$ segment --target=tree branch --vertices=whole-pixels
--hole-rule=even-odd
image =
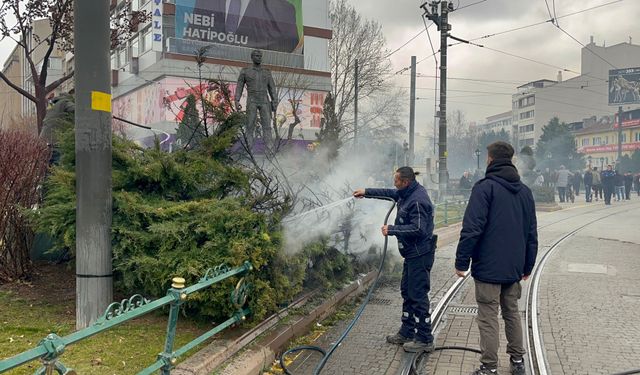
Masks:
[[[63,83],[74,76],[74,71],[72,71],[72,72],[65,76],[53,82],[45,87],[45,92],[48,93],[54,90]]]
[[[0,78],[9,86],[28,99],[33,102],[36,103],[37,101],[36,97],[31,94],[27,91],[13,83],[8,78],[4,73],[0,71]]]

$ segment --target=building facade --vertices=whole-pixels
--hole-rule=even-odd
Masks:
[[[35,104],[2,81],[0,81],[0,114],[2,115],[0,129],[18,129],[36,132],[37,128],[35,119],[36,111]],[[35,92],[31,69],[28,63],[24,48],[16,46],[6,61],[3,67],[3,72],[12,83],[32,94]],[[43,40],[52,32],[48,19],[34,20],[30,33],[26,37],[26,46],[31,51],[30,58],[34,62],[36,70],[40,72],[42,68],[44,58],[48,47],[47,43],[39,43],[38,40]],[[62,69],[64,58],[64,53],[56,47],[49,57],[48,66],[47,85],[62,77]],[[52,97],[61,91],[59,89],[51,93]]]
[[[482,124],[476,125],[476,130],[478,134],[494,132],[498,133],[502,131],[506,132],[511,137],[514,132],[512,125],[512,111],[502,113],[487,117],[486,122]]]
[[[592,36],[590,44],[581,50],[581,75],[564,81],[560,71],[556,80],[542,80],[534,81],[518,87],[517,93],[512,96],[513,126],[517,130],[516,139],[519,148],[529,145],[533,147],[542,134],[542,130],[553,117],[558,117],[561,122],[570,123],[579,121],[594,116],[600,117],[614,114],[619,108],[608,106],[608,71],[614,67],[635,67],[640,66],[640,46],[630,43],[621,43],[608,47],[595,45]],[[640,106],[624,106],[625,111],[634,110]],[[594,52],[603,58],[597,57]]]
[[[242,68],[251,64],[250,55],[254,47],[263,50],[263,65],[271,70],[277,87],[280,103],[276,112],[276,121],[284,130],[293,119],[290,100],[299,102],[298,115],[302,123],[296,127],[294,138],[313,140],[319,129],[323,102],[331,87],[331,68],[329,60],[329,42],[332,36],[328,0],[279,0],[255,3],[273,6],[272,10],[264,9],[250,1],[232,30],[225,23],[229,18],[224,8],[217,9],[215,4],[226,3],[201,0],[134,0],[130,11],[144,10],[152,16],[148,22],[138,25],[134,36],[111,55],[112,77],[113,115],[152,128],[153,132],[120,123],[115,126],[124,128],[134,139],[146,138],[151,141],[155,133],[174,134],[182,116],[182,109],[188,95],[200,89],[207,90],[207,78],[228,82],[233,93],[239,72]],[[206,48],[206,63],[198,70],[195,60],[195,51]],[[125,1],[113,1],[112,11],[120,11]]]
[[[599,167],[609,164],[615,164],[618,159],[618,137],[621,133],[622,151],[622,155],[626,155],[631,156],[636,150],[640,150],[640,109],[628,111],[623,114],[622,127],[622,133],[618,132],[618,121],[617,116],[605,116],[600,118],[593,124],[587,124],[587,126],[573,132],[576,140],[577,151],[585,155],[585,160],[593,166]]]

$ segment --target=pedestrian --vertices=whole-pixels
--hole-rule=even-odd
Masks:
[[[605,205],[611,205],[611,197],[614,192],[615,186],[615,172],[611,165],[607,165],[607,170],[601,172],[601,178],[604,194]]]
[[[621,173],[619,169],[616,169],[614,178],[615,187],[616,201],[620,201],[625,198],[624,197],[624,177],[622,173]]]
[[[404,259],[401,283],[401,295],[403,299],[401,327],[395,335],[386,336],[387,342],[403,346],[404,350],[408,352],[430,352],[434,350],[434,339],[432,331],[428,293],[430,289],[430,274],[434,259],[437,236],[433,235],[434,223],[434,208],[425,188],[416,182],[415,178],[416,174],[411,167],[400,167],[394,175],[394,185],[396,189],[358,189],[352,195],[357,198],[367,198],[386,197],[391,198],[397,202],[397,214],[394,225],[386,225],[382,227],[382,235],[387,236],[397,236],[399,252]]]
[[[638,196],[640,196],[640,173],[639,173],[634,176],[634,186]]]
[[[625,198],[626,200],[630,200],[630,194],[632,189],[633,181],[633,176],[631,172],[632,171],[627,171],[624,176],[624,180]]]
[[[573,185],[574,191],[576,196],[579,196],[580,186],[581,186],[583,177],[581,175],[580,171],[576,171],[573,176]]]
[[[587,168],[584,174],[583,178],[585,190],[585,201],[587,202],[591,202],[592,200],[592,193],[591,191],[593,183],[593,174],[591,170],[591,168]]]
[[[466,199],[469,197],[470,192],[472,185],[472,183],[468,171],[465,171],[460,179],[459,183],[459,187],[461,195]]]
[[[601,176],[601,172],[599,172],[597,167],[593,167],[593,186],[594,196],[596,201],[603,198],[602,192],[603,192]]]
[[[475,282],[475,293],[478,310],[477,322],[480,334],[481,365],[472,375],[496,374],[498,365],[499,333],[498,311],[500,307],[505,325],[505,332],[507,340],[507,353],[510,357],[511,374],[525,375],[523,336],[517,300],[521,297],[521,280],[526,280],[531,273],[536,259],[538,246],[535,204],[531,190],[521,182],[517,170],[511,161],[515,149],[506,142],[498,141],[487,146],[488,154],[486,177],[474,186],[463,220],[463,225],[456,253],[455,271],[458,276],[463,277],[471,264],[471,274]]]
[[[566,198],[567,188],[569,185],[570,178],[574,175],[566,169],[565,169],[564,165],[561,165],[559,170],[557,173],[557,182],[556,184],[559,196],[559,199],[561,203],[565,202]]]

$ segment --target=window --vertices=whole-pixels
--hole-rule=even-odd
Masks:
[[[626,133],[622,133],[622,141],[620,142],[625,143],[627,142],[627,140]]]
[[[533,95],[526,97],[518,100],[518,108],[521,108],[533,105],[535,104],[535,96]],[[515,101],[514,103],[514,108],[515,106]]]
[[[129,48],[125,47],[118,50],[118,66],[119,68],[123,67],[128,64],[129,60]]]
[[[534,130],[534,125],[532,124],[524,126],[520,126],[519,131],[520,133],[533,132]]]
[[[139,40],[137,36],[131,40],[131,56],[134,57],[138,57],[139,55]]]
[[[589,138],[583,138],[581,142],[581,146],[588,146],[589,144]]]
[[[636,132],[635,135],[635,142],[640,142],[640,133],[638,132]]]
[[[143,30],[140,34],[141,35],[140,42],[139,51],[139,55],[141,55],[152,48],[152,40],[153,38],[151,28],[149,25],[148,27]]]
[[[530,111],[520,113],[520,119],[526,119],[534,117],[534,110],[530,110]]]
[[[605,145],[609,143],[609,137],[607,136],[605,136],[605,140],[604,143]]]
[[[601,137],[595,137],[591,140],[594,141],[591,143],[595,146],[601,145],[603,144],[602,141]]]

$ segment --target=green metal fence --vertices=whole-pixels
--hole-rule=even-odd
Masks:
[[[461,200],[446,200],[443,202],[435,205],[435,226],[446,225],[457,222],[462,220],[468,201],[460,199]]]
[[[164,375],[170,374],[171,369],[175,366],[178,358],[223,330],[246,319],[250,313],[249,309],[245,307],[249,285],[244,277],[241,277],[231,295],[231,301],[236,309],[235,313],[227,320],[177,350],[173,349],[179,311],[181,306],[190,295],[224,280],[234,276],[244,276],[254,268],[249,262],[245,262],[242,266],[232,269],[224,264],[208,270],[199,282],[189,287],[185,287],[185,279],[177,277],[172,280],[172,284],[165,297],[151,301],[139,295],[135,295],[128,299],[112,303],[101,317],[91,326],[73,333],[64,337],[59,336],[54,333],[50,334],[40,342],[38,346],[30,350],[0,361],[0,374],[32,361],[40,359],[43,365],[34,373],[38,375],[52,375],[56,372],[62,375],[71,375],[77,373],[71,369],[66,367],[59,361],[59,357],[64,353],[66,347],[105,331],[115,326],[149,313],[170,304],[166,338],[163,350],[158,356],[155,362],[137,374],[151,374],[159,370]]]

